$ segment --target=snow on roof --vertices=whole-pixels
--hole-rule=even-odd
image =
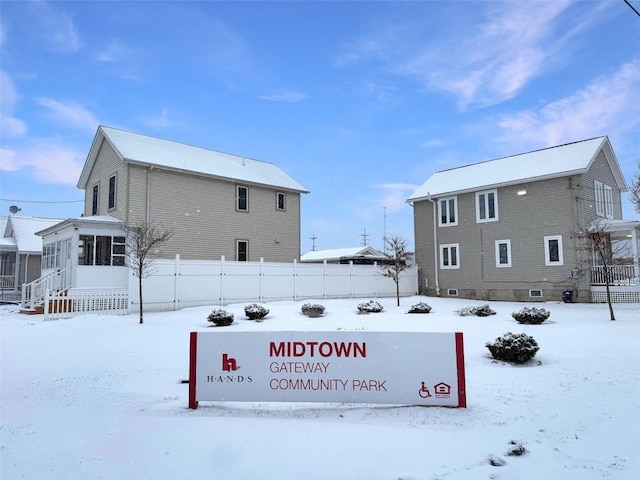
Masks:
[[[301,262],[319,261],[328,260],[338,260],[343,257],[355,257],[359,256],[366,257],[384,257],[384,254],[369,246],[361,247],[356,247],[336,249],[318,250],[309,252],[301,256]]]
[[[600,150],[609,140],[604,136],[553,147],[441,171],[435,173],[406,200],[410,202],[423,199],[429,196],[440,196],[446,194],[456,194],[476,190],[482,187],[494,187],[529,181],[534,181],[586,172],[592,162]],[[611,150],[613,158],[608,161],[615,163],[615,168],[619,168]]]
[[[19,253],[30,253],[41,254],[42,250],[42,238],[36,235],[36,232],[50,227],[62,221],[61,219],[38,217],[30,217],[12,216],[8,218],[7,228],[5,232],[5,237],[12,237],[15,241],[16,246]]]
[[[257,184],[272,186],[304,193],[309,193],[306,189],[273,164],[193,146],[134,133],[108,127],[100,126],[96,135],[96,140],[103,134],[125,162],[162,167],[174,170],[182,171]],[[95,140],[78,183],[78,188],[85,188],[97,153],[97,147]]]

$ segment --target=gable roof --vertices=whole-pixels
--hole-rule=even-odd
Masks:
[[[9,238],[13,238],[18,252],[22,254],[42,254],[42,238],[35,234],[36,232],[50,227],[60,222],[61,219],[38,217],[9,216],[4,233],[5,239]]]
[[[361,246],[359,247],[355,247],[336,249],[318,250],[309,252],[301,256],[301,262],[310,262],[314,261],[317,262],[325,260],[329,261],[332,260],[338,260],[344,257],[382,258],[385,258],[385,255],[370,246]]]
[[[189,145],[161,139],[104,126],[99,126],[95,136],[77,185],[81,189],[85,190],[104,138],[108,142],[122,161],[126,163],[155,167],[224,179],[274,187],[302,193],[309,193],[306,189],[273,164],[269,163]]]
[[[603,151],[621,191],[627,191],[627,186],[607,136],[590,139],[497,159],[436,172],[407,199],[409,203],[433,197],[471,192],[483,188],[494,188],[521,183],[586,173],[600,151]]]

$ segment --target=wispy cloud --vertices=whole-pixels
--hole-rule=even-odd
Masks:
[[[276,102],[298,102],[307,99],[308,95],[300,92],[290,91],[284,91],[269,95],[262,95],[258,97],[264,100]]]
[[[128,80],[140,80],[143,76],[141,54],[135,50],[126,46],[117,39],[112,39],[106,47],[95,54],[94,59],[105,69],[107,73],[117,78]]]
[[[30,3],[33,25],[31,33],[39,37],[46,49],[52,50],[62,53],[73,53],[78,51],[81,47],[81,42],[72,18],[59,8],[57,4],[44,1],[36,1]]]
[[[618,135],[638,131],[640,127],[640,58],[623,65],[616,71],[609,75],[603,75],[581,90],[568,97],[549,103],[538,109],[523,110],[512,114],[501,116],[497,122],[501,131],[500,139],[503,144],[510,145],[516,142],[520,146],[527,144],[531,146],[549,146],[602,135],[614,132]]]
[[[44,97],[38,97],[33,100],[46,110],[46,115],[53,122],[67,127],[79,129],[91,132],[94,132],[99,124],[97,118],[83,106],[75,102],[69,102],[65,103],[52,99]]]
[[[3,72],[0,72],[0,92],[2,92],[0,96],[0,136],[4,138],[17,137],[25,134],[28,129],[25,122],[14,116],[15,107],[19,99],[19,96],[10,77]]]
[[[150,127],[159,129],[169,127],[175,124],[170,118],[169,112],[167,108],[162,108],[161,112],[155,116],[150,116],[143,119],[142,122]]]
[[[1,171],[17,171],[26,170],[38,183],[47,184],[76,185],[83,166],[84,154],[71,148],[61,145],[54,141],[39,141],[24,150],[6,149],[1,149],[2,160],[0,167]]]
[[[445,30],[426,15],[424,21],[416,18],[401,21],[403,28],[399,28],[400,23],[378,22],[370,34],[355,39],[337,55],[336,66],[347,66],[368,61],[379,62],[382,71],[416,80],[428,89],[445,92],[453,96],[460,109],[483,107],[500,103],[516,96],[535,78],[563,63],[571,52],[570,41],[605,17],[602,3],[582,4],[578,10],[568,10],[575,4],[575,0],[561,0],[554,2],[493,2],[469,4],[474,12],[460,15],[460,21]]]
[[[374,188],[380,193],[376,197],[375,203],[377,204],[378,208],[386,208],[387,213],[391,213],[407,207],[405,199],[419,187],[418,185],[403,183],[383,183],[374,185]]]

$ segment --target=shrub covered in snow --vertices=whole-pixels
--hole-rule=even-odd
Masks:
[[[324,312],[325,308],[323,305],[319,304],[306,303],[302,305],[301,310],[303,314],[313,318],[321,316]]]
[[[489,304],[485,304],[485,305],[473,307],[464,307],[456,312],[461,316],[472,316],[485,317],[496,314],[496,312],[490,308]]]
[[[226,310],[220,309],[215,309],[208,315],[207,320],[212,323],[216,326],[228,326],[232,324],[234,320],[234,315]]]
[[[517,312],[513,312],[512,316],[518,323],[525,324],[540,324],[550,317],[550,312],[542,308],[530,307],[524,307],[523,309]]]
[[[357,306],[358,311],[363,314],[372,313],[378,313],[383,310],[383,306],[375,300],[370,300],[367,302],[362,303]]]
[[[497,337],[493,343],[487,342],[485,345],[489,350],[494,359],[503,361],[521,364],[525,363],[532,359],[540,348],[535,339],[531,336],[521,333],[506,332],[502,337]]]
[[[432,307],[426,303],[422,302],[417,303],[411,306],[407,313],[422,313],[429,314],[432,309]]]
[[[244,311],[247,317],[252,320],[261,321],[263,320],[265,316],[269,314],[269,310],[262,305],[253,303],[255,304],[249,304],[244,307]]]

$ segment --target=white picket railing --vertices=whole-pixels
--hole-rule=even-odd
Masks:
[[[606,285],[608,276],[609,285],[636,285],[638,281],[634,269],[634,265],[613,265],[608,267],[600,266],[593,266],[591,270],[591,285]]]
[[[25,310],[31,310],[41,305],[43,305],[46,291],[59,292],[69,288],[71,285],[71,267],[56,270],[29,283],[22,285],[21,308]]]
[[[10,275],[0,275],[0,290],[11,290],[15,289],[15,285],[16,279],[14,274]]]
[[[128,304],[129,300],[127,288],[118,289],[100,288],[93,289],[91,288],[73,288],[59,292],[52,292],[48,290],[45,292],[44,303],[44,319],[48,320],[64,318],[90,313],[95,313],[117,315],[123,315],[128,313]]]

